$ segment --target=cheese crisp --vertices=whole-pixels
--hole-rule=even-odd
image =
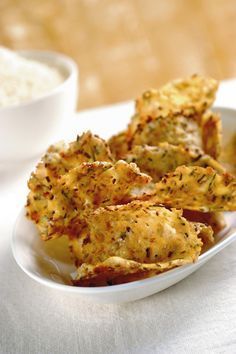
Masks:
[[[110,257],[104,261],[95,265],[83,263],[77,270],[77,275],[73,282],[74,286],[90,286],[88,287],[100,286],[115,285],[129,282],[153,276],[174,268],[180,266],[184,265],[191,262],[179,259],[167,262],[147,264],[137,262],[118,257]]]
[[[142,171],[148,174],[152,177],[155,182],[160,180],[166,173],[173,171],[179,166],[184,165],[195,165],[204,167],[209,166],[213,167],[217,172],[223,173],[224,169],[219,163],[210,156],[203,153],[203,151],[197,148],[195,149],[190,149],[181,145],[173,145],[166,142],[158,144],[158,146],[137,145],[125,156],[125,160],[129,162],[135,162]]]
[[[225,227],[224,211],[236,211],[236,178],[227,172],[227,164],[222,166],[218,159],[221,154],[221,123],[220,116],[210,110],[215,98],[218,83],[213,79],[194,75],[186,79],[176,80],[156,90],[151,89],[142,94],[137,100],[134,114],[127,129],[111,137],[107,142],[88,131],[69,144],[61,143],[51,146],[32,174],[28,183],[30,190],[26,204],[27,215],[36,225],[42,240],[56,239],[64,235],[77,271],[71,282],[76,286],[104,286],[124,283],[153,276],[177,267],[197,261],[200,254],[208,250],[216,241],[215,235]],[[230,147],[231,161],[234,155]],[[227,163],[228,159],[223,155],[222,159]]]
[[[87,221],[87,226],[81,233],[80,237],[72,239],[70,243],[72,251],[76,258],[76,263],[78,266],[83,265],[78,274],[77,283],[83,284],[84,280],[92,278],[91,284],[96,285],[101,285],[99,279],[96,279],[96,269],[106,266],[109,259],[110,267],[108,274],[103,276],[103,280],[111,283],[116,280],[117,274],[115,265],[110,257],[135,261],[133,272],[136,271],[138,276],[141,270],[146,271],[151,270],[156,274],[167,269],[173,268],[178,264],[186,264],[195,261],[200,253],[202,244],[201,235],[207,234],[212,237],[212,229],[203,224],[197,224],[189,222],[181,216],[181,212],[176,210],[171,211],[159,206],[151,204],[147,202],[133,202],[126,205],[113,207],[101,208],[92,213]],[[123,263],[124,270],[119,269],[119,276],[126,275],[131,264]],[[85,272],[86,265],[88,273]]]
[[[109,162],[113,161],[110,151],[104,140],[87,132],[70,144],[60,143],[49,148],[45,155],[32,174],[28,184],[30,191],[27,201],[27,216],[34,221],[43,240],[60,237],[62,235],[65,225],[69,223],[71,218],[78,213],[74,210],[65,194],[63,194],[59,186],[59,182],[62,176],[69,172],[70,170],[84,162],[103,161]],[[70,213],[69,221],[67,217]]]
[[[123,159],[124,157],[127,153],[129,149],[129,148],[126,135],[126,131],[124,131],[120,133],[111,137],[108,141],[108,146],[109,144],[110,149],[116,160]]]
[[[156,190],[154,199],[157,203],[161,203],[168,206],[206,212],[213,211],[232,211],[236,210],[236,182],[235,178],[227,173],[219,174],[211,168],[179,166],[173,173],[170,173],[163,177],[161,181],[156,184]]]
[[[221,212],[203,212],[183,209],[183,215],[187,220],[200,223],[206,224],[210,226],[215,234],[219,233],[222,229],[223,230],[226,225],[223,213]],[[205,243],[210,244],[214,243],[214,238],[208,238],[207,242]],[[204,240],[203,241],[205,244]]]
[[[219,115],[209,111],[202,116],[201,124],[202,138],[203,147],[204,151],[214,158],[214,159],[218,159],[220,155],[221,151],[221,143],[222,129],[221,120]]]
[[[198,75],[194,75],[186,79],[175,80],[165,85],[158,90],[153,89],[145,91],[136,101],[136,114],[134,115],[128,128],[128,136],[130,139],[136,130],[138,125],[142,123],[145,118],[150,117],[154,118],[161,115],[166,116],[179,114],[196,120],[200,123],[202,116],[212,104],[214,102],[216,91],[218,87],[218,84],[216,80],[209,78],[204,78]]]
[[[167,142],[174,145],[181,144],[185,146],[202,148],[204,152],[214,158],[218,158],[221,150],[221,122],[218,116],[208,110],[214,101],[218,84],[216,80],[209,78],[204,78],[198,75],[194,75],[189,78],[181,80],[176,80],[162,87],[158,90],[151,89],[143,93],[136,101],[136,112],[132,118],[127,130],[111,138],[109,142],[114,152],[115,157],[121,158],[132,146],[143,144],[155,146],[162,142]]]
[[[151,117],[147,116],[137,127],[133,134],[130,138],[130,142],[131,146],[145,144],[155,146],[162,142],[167,142],[174,145],[181,145],[189,147],[197,147],[202,148],[201,130],[196,120],[192,119],[181,114],[169,114],[166,116],[162,114],[162,113],[155,117]]]
[[[73,169],[60,180],[61,190],[70,200],[77,208],[82,210],[86,208],[90,208],[93,209],[97,207],[110,205],[125,204],[140,196],[142,193],[142,189],[151,181],[151,177],[140,172],[139,168],[133,163],[129,164],[126,162],[121,160],[113,164],[106,162],[83,163],[78,167]]]
[[[188,78],[176,80],[166,84],[158,90],[151,89],[144,92],[136,101],[136,111],[142,116],[157,116],[163,109],[167,109],[172,112],[181,112],[186,116],[190,116],[204,113],[213,104],[218,84],[216,80],[209,78],[205,78],[198,75],[194,75]]]
[[[134,201],[125,205],[116,206],[112,206],[95,210],[87,219],[87,227],[82,231],[78,241],[78,245],[74,247],[74,254],[77,255],[77,262],[94,264],[104,261],[110,256],[116,256],[127,259],[131,259],[141,263],[153,263],[167,260],[190,258],[194,261],[200,253],[201,249],[201,240],[197,237],[200,231],[194,224],[189,222],[181,216],[181,211],[175,210],[171,211],[163,207],[147,202]]]

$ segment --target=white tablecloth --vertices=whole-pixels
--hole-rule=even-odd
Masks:
[[[102,353],[230,353],[236,353],[236,242],[216,256],[198,271],[173,287],[151,297],[132,303],[117,305],[102,305],[92,304],[74,295],[47,288],[33,281],[20,270],[13,259],[10,247],[10,240],[15,219],[25,200],[26,192],[26,181],[33,165],[32,163],[18,165],[11,173],[0,171],[0,353],[40,353]],[[90,124],[94,131],[102,133],[104,128],[99,122],[99,117],[109,117],[108,131],[112,132],[125,123],[132,107],[128,104],[82,113],[74,121],[72,129],[81,131]],[[217,103],[227,106],[236,106],[236,85],[233,80],[223,85]]]

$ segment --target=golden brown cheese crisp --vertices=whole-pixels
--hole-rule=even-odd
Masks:
[[[173,145],[182,145],[189,148],[194,147],[202,148],[202,143],[201,130],[196,120],[186,117],[181,114],[172,114],[167,116],[161,115],[154,117],[146,117],[141,124],[138,125],[134,133],[131,137],[130,142],[131,146],[140,145],[144,145],[157,146],[159,143],[166,142]]]
[[[200,253],[202,243],[198,237],[201,231],[199,227],[182,217],[182,212],[177,210],[170,210],[147,202],[135,201],[125,205],[107,207],[98,209],[89,215],[86,221],[87,225],[77,238],[71,239],[71,245],[73,253],[77,261],[77,265],[82,263],[95,264],[102,262],[111,256],[115,256],[136,261],[140,263],[154,263],[186,258],[195,261]]]
[[[217,160],[219,157],[221,152],[222,138],[222,127],[221,120],[219,115],[210,111],[208,111],[202,116],[201,121],[202,138],[203,146],[203,150],[212,157]]]
[[[151,182],[151,177],[140,172],[139,168],[134,163],[128,164],[127,162],[120,160],[113,165],[112,163],[106,162],[83,163],[78,167],[73,169],[62,178],[60,182],[60,187],[62,192],[70,201],[78,211],[80,213],[86,209],[94,209],[103,206],[120,204],[124,204],[129,202],[136,198],[141,197],[145,190],[145,186]]]
[[[129,151],[132,146],[147,144],[145,145],[155,146],[162,142],[167,142],[174,145],[181,144],[188,147],[192,146],[202,148],[208,154],[217,160],[221,147],[221,122],[218,115],[206,110],[211,106],[214,101],[218,84],[216,80],[209,78],[205,78],[198,75],[194,75],[188,78],[176,80],[169,83],[157,90],[149,90],[136,100],[136,113],[132,118],[127,130],[116,135],[109,140],[109,143],[116,159],[123,158],[125,153]]]
[[[57,183],[57,179],[59,178],[70,170],[80,165],[81,163],[86,162],[103,161],[112,162],[113,160],[110,150],[106,142],[102,139],[95,135],[90,132],[86,132],[81,136],[77,136],[76,140],[68,144],[61,142],[57,144],[50,146],[46,153],[37,167],[35,173],[32,174],[31,178],[35,178],[39,180],[49,176],[50,180],[47,184],[52,183]],[[31,189],[31,179],[29,182],[30,187]]]
[[[124,157],[127,153],[129,149],[127,138],[127,132],[125,131],[123,131],[111,137],[108,141],[108,146],[109,146],[112,153],[116,160],[119,160],[124,158]]]
[[[203,113],[213,104],[218,86],[218,82],[211,78],[206,78],[198,75],[194,75],[188,78],[175,80],[165,85],[158,90],[149,90],[143,93],[143,95],[136,100],[136,112],[140,114],[140,116],[157,116],[164,109],[174,112],[180,112],[187,116],[191,116],[195,114],[201,115]]]
[[[58,184],[62,176],[75,167],[86,161],[90,162],[99,160],[111,162],[113,159],[110,151],[105,141],[94,135],[89,132],[85,133],[75,141],[69,144],[60,143],[50,147],[41,161],[37,166],[35,172],[32,173],[28,184],[30,191],[28,195],[26,208],[28,217],[35,222],[41,236],[41,238],[45,240],[62,236],[65,224],[68,221],[67,216],[69,213],[71,217],[76,215],[76,210],[73,209],[65,195],[62,194]]]
[[[210,167],[204,168],[200,167],[184,166],[180,166],[175,171],[164,176],[161,181],[156,184],[156,190],[155,195],[153,198],[157,203],[161,203],[167,206],[186,209],[206,212],[215,211],[232,211],[236,210],[236,182],[235,178],[227,173],[220,174]]]
[[[152,177],[154,182],[158,181],[167,173],[175,170],[178,166],[185,165],[210,166],[217,170],[218,172],[222,173],[226,170],[215,160],[208,155],[204,154],[201,150],[197,148],[193,149],[193,148],[190,149],[181,145],[174,145],[164,142],[166,143],[161,143],[157,146],[137,145],[126,155],[125,160],[128,162],[135,162],[138,166],[142,172],[144,172],[148,174]]]
[[[202,77],[198,75],[194,75],[188,78],[176,80],[169,83],[157,90],[152,89],[145,92],[136,101],[136,113],[132,118],[126,134],[128,140],[128,144],[137,145],[144,144],[156,146],[158,142],[165,141],[176,145],[169,135],[165,139],[159,140],[160,138],[153,129],[154,121],[159,117],[165,118],[169,121],[166,127],[168,129],[170,117],[181,116],[185,117],[185,122],[181,121],[187,128],[186,133],[189,137],[189,130],[188,125],[191,126],[192,134],[195,129],[195,135],[199,135],[197,143],[195,139],[191,143],[192,146],[202,147],[205,152],[214,158],[218,158],[221,145],[221,131],[220,120],[218,116],[212,112],[204,113],[210,108],[214,101],[218,85],[217,81],[213,79]],[[176,127],[177,145],[186,143],[185,141],[179,139],[180,129],[179,124]],[[145,132],[141,132],[145,125]],[[204,115],[204,124],[201,123]],[[190,140],[186,145],[190,146]],[[157,125],[156,130],[160,129]],[[173,130],[173,126],[169,129]],[[196,127],[193,129],[193,124]],[[190,122],[187,122],[188,118]]]
[[[213,231],[211,226],[204,223],[195,222],[194,225],[195,225],[195,229],[198,233],[198,237],[201,239],[202,243],[201,253],[204,253],[208,248],[214,244],[214,238]]]
[[[194,210],[188,210],[184,209],[183,212],[183,216],[189,221],[203,223],[210,226],[213,230],[214,234],[215,235],[221,231],[226,227],[226,223],[225,218],[223,212],[202,212]]]
[[[94,265],[83,263],[77,270],[77,275],[73,282],[74,286],[92,287],[99,286],[116,285],[138,280],[150,277],[164,272],[177,267],[190,263],[192,263],[192,259],[179,259],[166,262],[161,262],[153,264],[139,263],[131,260],[127,260],[119,257],[110,257],[103,262]]]
[[[181,216],[181,211],[173,210],[168,210],[162,207],[145,202],[137,202],[137,201],[123,206],[100,208],[90,215],[87,221],[87,226],[78,237],[70,240],[70,246],[75,258],[78,269],[78,274],[73,284],[83,286],[96,286],[118,284],[151,276],[181,265],[194,262],[198,257],[201,251],[202,243],[201,239],[208,238],[212,238],[213,233],[211,228],[203,224],[189,222]]]
[[[148,117],[154,118],[160,116],[167,116],[175,114],[181,114],[186,117],[193,118],[200,122],[202,114],[213,104],[218,86],[218,82],[211,78],[207,78],[197,75],[193,75],[188,78],[175,80],[165,85],[157,90],[153,89],[145,91],[136,101],[136,114],[134,115],[128,128],[128,135],[130,140],[140,123],[141,125],[144,119]]]

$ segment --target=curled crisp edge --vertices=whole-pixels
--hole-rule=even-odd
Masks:
[[[190,257],[183,259],[179,259],[173,260],[166,262],[161,262],[148,264],[140,263],[131,260],[127,260],[119,257],[108,257],[105,261],[98,264],[94,265],[83,263],[77,270],[77,276],[73,283],[76,286],[89,286],[87,287],[100,286],[115,285],[146,278],[162,273],[166,271],[183,265],[192,263],[197,260],[198,257],[194,258]]]

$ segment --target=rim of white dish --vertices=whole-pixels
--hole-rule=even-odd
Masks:
[[[199,256],[198,260],[194,263],[188,264],[169,270],[166,272],[148,278],[117,285],[96,287],[83,287],[64,284],[60,284],[54,281],[42,278],[36,274],[31,272],[26,268],[22,265],[17,256],[17,252],[15,248],[14,241],[16,233],[17,227],[22,217],[26,217],[24,214],[24,207],[19,214],[17,218],[14,226],[12,235],[11,240],[11,247],[13,254],[15,260],[19,267],[31,278],[40,283],[44,285],[52,288],[75,293],[86,294],[96,294],[116,292],[120,292],[125,290],[129,290],[154,283],[159,279],[161,280],[164,276],[165,280],[170,278],[176,273],[180,274],[185,272],[186,268],[196,267],[195,266],[200,263],[204,263],[212,253],[214,254],[218,253],[218,250],[222,249],[230,243],[236,238],[236,229],[227,237],[222,241],[220,241],[204,253]],[[218,235],[222,237],[227,234],[230,228],[227,225]]]
[[[79,75],[79,69],[76,63],[73,59],[68,56],[58,52],[53,51],[33,50],[18,50],[15,52],[23,57],[29,59],[31,58],[33,60],[38,61],[59,69],[61,68],[67,71],[69,73],[63,78],[65,79],[49,92],[24,102],[20,103],[16,103],[16,104],[3,107],[0,107],[0,113],[10,110],[15,110],[21,108],[26,107],[37,102],[40,102],[52,96],[63,89],[66,84],[74,78],[78,79]],[[55,59],[55,62],[59,62],[55,66],[49,62],[47,64],[47,58],[50,58],[51,60]]]

